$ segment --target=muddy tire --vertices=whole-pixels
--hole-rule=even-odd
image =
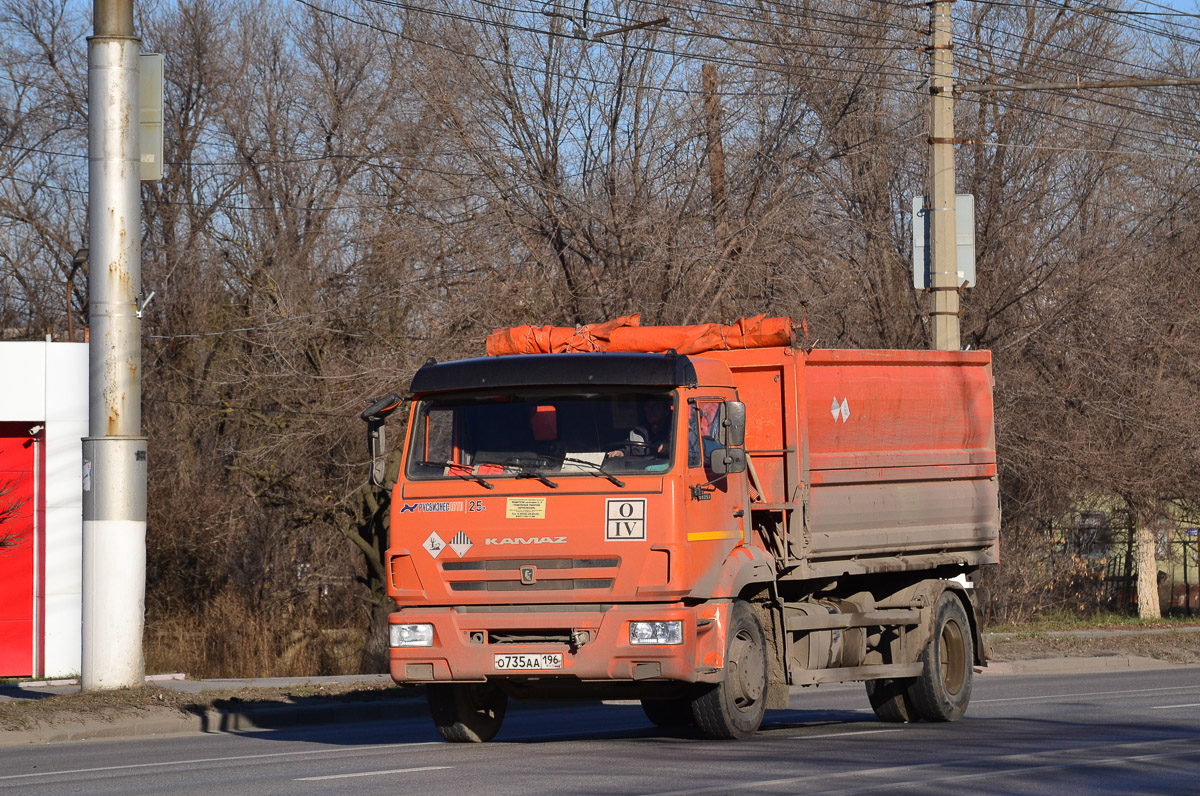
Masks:
[[[502,690],[492,683],[469,683],[465,684],[431,684],[426,687],[428,704],[435,726],[444,739],[453,743],[477,743],[489,741],[496,735],[504,719],[508,697]]]
[[[745,602],[737,601],[732,604],[730,623],[728,628],[724,680],[699,694],[692,702],[692,714],[696,725],[705,737],[717,739],[744,738],[754,734],[762,722],[766,701],[768,664],[766,641],[761,625],[754,611]]]
[[[642,699],[641,704],[646,717],[656,726],[666,728],[679,728],[692,726],[694,721],[690,699]]]
[[[954,593],[947,591],[941,597],[936,607],[933,636],[919,659],[923,666],[922,674],[913,680],[906,693],[919,717],[931,722],[957,721],[965,712],[971,696],[974,658],[973,639],[970,624],[962,602]]]
[[[868,700],[875,714],[880,721],[891,723],[914,723],[920,718],[908,694],[913,678],[903,679],[885,679],[868,681],[865,683]]]

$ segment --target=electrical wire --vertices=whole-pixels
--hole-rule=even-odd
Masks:
[[[1160,139],[1154,137],[1154,131],[1127,127],[1121,127],[1093,119],[1082,119],[1033,107],[1009,100],[1000,101],[990,97],[989,103],[1013,110],[1020,110],[1026,113],[1037,113],[1071,127],[1076,133],[1083,134],[1087,131],[1117,132],[1150,145],[1156,144]],[[260,205],[246,204],[239,205],[223,204],[221,208],[237,211],[255,211],[281,209],[308,211],[342,211],[358,209],[375,209],[394,206],[394,204],[338,205],[320,207],[277,203],[272,205]],[[320,161],[339,159],[353,160],[360,164],[382,165],[355,155],[340,153],[327,153],[321,155],[303,156],[299,158],[279,158],[254,164],[259,166],[295,163],[307,160]],[[399,164],[388,164],[386,169],[427,173],[435,176],[461,179],[481,179],[489,176],[481,173],[465,173],[461,170],[445,170]],[[384,33],[404,39],[398,32],[348,17],[317,6],[304,0],[296,1],[322,14],[328,14],[356,25],[366,25]],[[762,70],[762,64],[755,61],[743,59],[716,59],[717,62],[735,69]],[[1125,98],[1115,97],[1111,100],[1102,100],[1089,97],[1087,101],[1122,110],[1138,110],[1138,103],[1126,104]],[[248,165],[240,161],[187,161],[187,166],[220,168],[233,166],[244,167]],[[1161,112],[1149,111],[1143,107],[1141,116],[1154,117],[1164,122],[1177,123],[1181,121],[1180,117]],[[389,0],[369,0],[378,5],[423,12],[429,11]],[[466,15],[440,13],[457,21],[485,24],[490,24]],[[692,57],[691,54],[672,49],[660,49],[651,51],[678,57]],[[509,68],[524,68],[510,61],[484,58],[484,60]],[[516,26],[516,30],[542,35],[547,32],[531,26]],[[843,82],[860,74],[841,69],[838,79]],[[822,29],[808,28],[802,25],[789,23],[791,29],[814,32],[826,32]],[[852,16],[831,14],[827,18],[859,22],[863,21]],[[43,154],[82,158],[87,155],[72,155],[45,150],[40,150]],[[676,5],[664,2],[649,2],[650,6],[679,9]],[[731,8],[743,8],[732,3],[714,2],[710,5]],[[491,3],[481,3],[481,5],[500,10],[511,10],[506,7]],[[882,90],[897,91],[896,87],[867,86]],[[564,178],[581,178],[581,173],[565,174]],[[990,3],[980,0],[982,5],[1012,5],[1000,3]],[[690,95],[702,93],[694,90],[683,90]],[[912,89],[898,89],[904,93],[911,94]],[[193,202],[167,202],[177,204],[196,204]],[[671,147],[668,143],[661,146],[660,151]],[[590,83],[604,83],[584,77]],[[38,184],[27,180],[20,180],[31,185]],[[622,21],[619,17],[612,16],[613,21]],[[668,91],[675,87],[658,87]],[[754,22],[750,17],[743,17],[748,22]],[[746,40],[758,44],[762,40]],[[24,151],[40,151],[24,147]],[[607,85],[618,85],[610,80]],[[419,43],[432,46],[428,41]],[[1051,5],[1056,9],[1066,7]],[[11,148],[22,149],[14,144]],[[186,165],[181,162],[172,165]],[[769,46],[779,46],[772,42]],[[473,52],[470,57],[478,57]],[[494,151],[502,151],[498,146]],[[544,74],[545,70],[536,70]],[[62,188],[69,191],[74,189]]]

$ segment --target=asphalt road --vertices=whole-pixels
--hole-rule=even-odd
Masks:
[[[859,683],[793,691],[792,710],[769,713],[763,731],[747,741],[713,742],[654,729],[634,704],[531,705],[512,708],[497,741],[483,745],[443,744],[425,718],[242,734],[191,734],[113,741],[86,741],[0,749],[0,794],[378,793],[461,794],[642,794],[805,793],[852,794],[872,792],[1050,794],[1200,794],[1200,666],[1158,670],[1084,675],[985,675],[976,678],[974,699],[965,719],[955,724],[884,725],[873,718]]]

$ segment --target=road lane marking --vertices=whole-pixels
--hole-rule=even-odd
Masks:
[[[885,733],[905,732],[901,729],[877,729],[875,730],[870,730],[813,735],[791,736],[790,739],[799,740],[803,740],[823,738],[838,738],[862,735],[867,735]]]
[[[311,750],[195,759],[86,768],[0,776],[0,781],[44,777],[134,769],[173,767],[202,763],[227,762],[295,756],[301,756],[321,754],[346,754],[346,749],[319,749]],[[368,751],[401,747],[413,747],[433,745],[442,745],[438,742],[421,742],[408,744],[387,744],[355,747],[353,751]]]
[[[901,782],[893,780],[887,782],[837,791],[827,791],[823,796],[848,796],[882,790],[891,790],[908,785],[919,785],[924,789],[931,784],[957,782],[1062,770],[1154,761],[1171,758],[1188,758],[1200,755],[1200,751],[1186,751],[1182,753],[1166,752],[1162,753],[1128,756],[1120,756],[1098,759],[1085,759],[1068,763],[1049,764],[1029,767],[1014,766],[1010,768],[970,774],[959,774],[934,778],[922,777]]]
[[[731,782],[713,787],[659,792],[642,796],[692,796],[709,793],[728,793],[736,791],[761,791],[767,788],[787,787],[793,789],[806,783],[817,782],[827,785],[832,780],[873,776],[889,777],[888,782],[840,791],[821,790],[827,796],[837,793],[847,794],[875,790],[888,790],[900,786],[942,781],[924,778],[899,783],[895,777],[902,775],[915,775],[919,772],[931,772],[936,776],[936,770],[957,767],[978,767],[982,762],[1014,764],[1022,760],[1037,761],[1044,758],[1111,750],[1127,749],[1131,752],[1139,748],[1150,746],[1160,749],[1172,745],[1181,745],[1185,748],[1179,752],[1158,752],[1153,754],[1110,757],[1106,759],[1084,758],[1076,762],[1026,766],[1018,765],[977,774],[956,774],[944,777],[945,781],[975,777],[995,776],[1032,771],[1062,769],[1123,762],[1134,762],[1175,757],[1185,758],[1200,755],[1200,750],[1195,749],[1195,738],[1190,736],[1101,746],[1084,746],[1030,753],[981,758],[977,756],[937,762],[882,767],[870,769],[854,769],[840,772],[813,774],[768,780]]]
[[[1086,693],[1056,694],[1040,696],[982,699],[972,699],[970,704],[980,704],[1029,701],[1042,701],[1063,698],[1089,698],[1099,696],[1126,695],[1131,694],[1144,694],[1167,691],[1191,691],[1200,690],[1200,686],[1176,686],[1169,687],[1146,689],[1135,689]]]
[[[317,781],[393,774],[412,773],[439,770],[446,770],[454,767],[446,766],[426,766],[422,767],[378,771],[362,772],[334,775],[329,775],[297,778],[293,781]]]
[[[1151,706],[1151,709],[1166,709],[1189,708],[1200,707],[1200,703],[1190,703],[1192,704],[1173,705]]]

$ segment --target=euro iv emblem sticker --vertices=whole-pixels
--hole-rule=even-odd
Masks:
[[[646,499],[606,499],[606,541],[644,541],[646,537]]]

